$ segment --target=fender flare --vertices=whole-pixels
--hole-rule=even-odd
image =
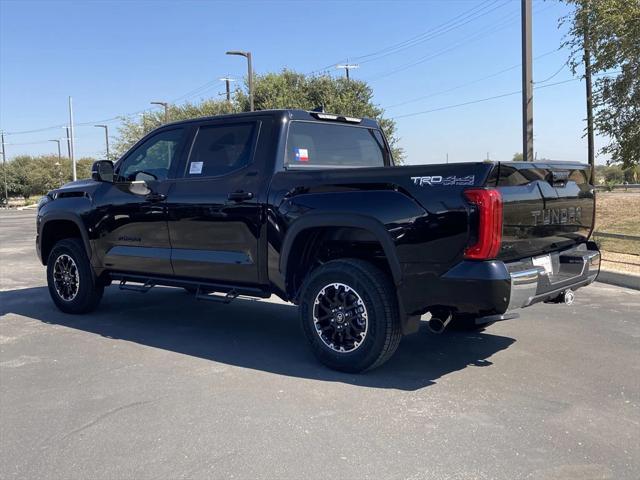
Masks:
[[[69,212],[56,211],[42,217],[42,224],[40,228],[40,241],[42,246],[43,234],[47,225],[51,222],[60,221],[70,221],[74,223],[80,232],[81,237],[87,256],[91,262],[92,256],[92,250],[88,234],[86,228],[81,219],[78,215]],[[44,264],[47,259],[43,258],[42,260]]]
[[[359,214],[339,213],[317,213],[313,212],[304,215],[289,226],[282,245],[279,268],[283,278],[286,278],[290,252],[295,241],[300,233],[311,228],[324,227],[350,227],[363,229],[369,231],[380,242],[390,267],[394,283],[397,287],[401,282],[402,274],[395,244],[383,224],[377,219]]]

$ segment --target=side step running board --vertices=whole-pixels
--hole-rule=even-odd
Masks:
[[[191,289],[189,290],[195,290],[195,295],[198,300],[211,301],[222,303],[229,303],[239,296],[263,298],[268,298],[271,294],[262,289],[254,287],[212,283],[189,280],[171,277],[152,277],[127,273],[111,272],[109,277],[113,280],[119,280],[119,289],[124,290],[133,291],[141,293],[145,293],[157,286],[166,286]]]
[[[208,301],[226,304],[230,303],[238,297],[239,295],[235,290],[231,290],[225,294],[223,293],[207,293],[206,291],[202,291],[200,287],[198,287],[195,296],[197,300]]]
[[[153,288],[156,284],[148,279],[143,285],[127,285],[127,280],[128,279],[124,278],[120,280],[119,289],[124,290],[133,291],[141,293],[146,293]]]

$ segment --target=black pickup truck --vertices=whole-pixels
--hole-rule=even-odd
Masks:
[[[518,315],[513,311],[540,302],[571,303],[575,290],[596,280],[601,255],[589,238],[594,224],[594,194],[589,166],[578,163],[552,162],[539,163],[489,162],[404,166],[395,166],[386,140],[376,121],[318,112],[274,110],[204,118],[164,125],[143,138],[117,162],[96,161],[91,179],[72,182],[42,197],[37,214],[37,251],[47,270],[48,289],[55,304],[66,313],[85,313],[97,307],[105,287],[116,281],[121,288],[144,292],[157,285],[185,288],[197,298],[228,302],[239,296],[268,297],[273,294],[298,305],[302,327],[315,354],[326,366],[355,373],[379,366],[393,354],[403,335],[417,331],[423,314],[430,313],[429,328],[438,333],[446,328],[477,329]]]

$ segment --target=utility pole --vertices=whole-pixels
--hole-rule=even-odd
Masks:
[[[54,140],[49,140],[49,141],[58,143],[57,144],[58,154],[58,160],[60,163],[61,159],[61,153],[60,140],[58,139],[52,139]]]
[[[351,64],[348,63],[344,64],[336,65],[337,70],[338,69],[344,69],[346,73],[346,78],[348,82],[350,79],[350,70],[359,68],[359,64]]]
[[[73,181],[77,181],[77,171],[75,159],[74,131],[73,120],[73,114],[72,97],[70,96],[68,97],[69,115],[69,133],[70,151],[70,155],[72,166],[72,175]]]
[[[521,0],[522,42],[522,123],[523,161],[533,161],[533,93],[532,70],[532,0]]]
[[[1,140],[2,151],[3,165],[4,183],[5,203],[7,209],[9,204],[8,195],[7,172],[6,161],[5,143],[4,136],[4,131],[0,132]]]
[[[226,54],[229,55],[236,55],[245,57],[247,59],[248,69],[248,81],[250,104],[250,111],[254,111],[254,98],[253,79],[252,56],[251,52],[245,51],[227,51]]]
[[[583,11],[583,31],[584,35],[583,39],[586,93],[587,125],[588,158],[588,162],[591,167],[593,172],[595,165],[594,136],[593,113],[592,90],[591,52],[590,28],[589,21],[589,1],[586,4],[586,12]]]
[[[69,127],[67,126],[65,126],[66,135],[67,147],[68,158],[71,159],[71,148]]]
[[[168,102],[152,101],[151,104],[156,105],[160,105],[164,107],[164,122],[165,124],[168,123]]]
[[[230,82],[232,82],[236,80],[227,76],[219,79],[220,81],[224,81],[226,85],[226,98],[227,102],[231,102],[231,97]]]
[[[105,134],[106,155],[106,159],[109,160],[110,156],[109,147],[108,125],[94,125],[94,127],[103,128],[104,128]]]

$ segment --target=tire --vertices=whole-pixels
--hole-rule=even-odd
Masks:
[[[491,322],[480,324],[479,325],[475,323],[475,316],[471,315],[454,315],[451,322],[447,329],[452,331],[467,332],[481,332],[491,325],[496,322]]]
[[[97,307],[103,295],[104,286],[98,282],[93,271],[81,240],[74,238],[62,239],[55,244],[49,255],[47,263],[47,279],[49,291],[52,299],[58,308],[65,313],[76,314],[88,313]]]
[[[300,292],[299,312],[302,328],[313,352],[321,363],[335,370],[352,373],[362,372],[382,365],[393,355],[402,338],[398,305],[394,286],[386,274],[368,262],[356,259],[342,259],[328,262],[314,270],[306,277]]]

